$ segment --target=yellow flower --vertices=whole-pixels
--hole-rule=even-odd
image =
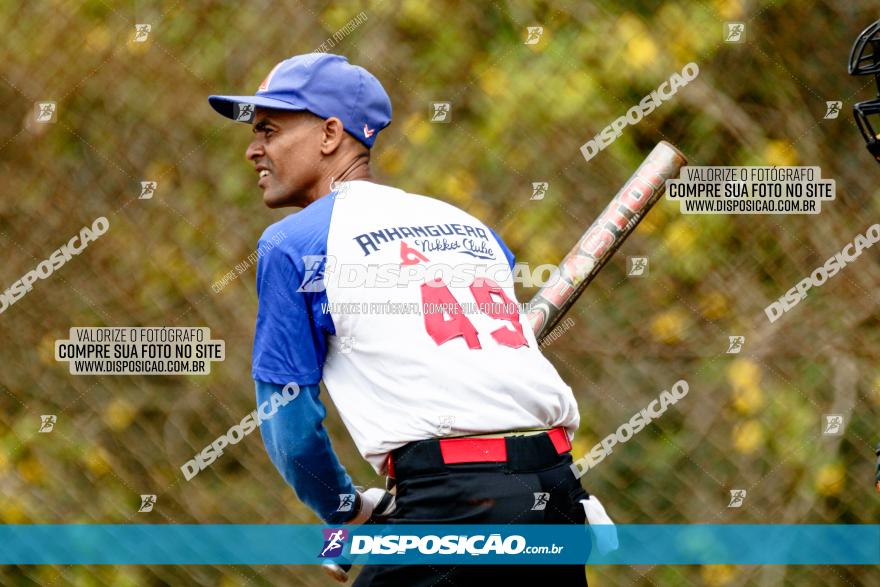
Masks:
[[[56,582],[61,576],[61,567],[46,565],[42,565],[35,567],[35,578],[37,583],[43,585],[51,585]],[[139,568],[137,567],[115,567],[118,568]]]
[[[655,62],[657,54],[657,48],[654,42],[647,36],[643,36],[639,35],[630,40],[627,46],[627,61],[631,66],[640,68],[646,66]]]
[[[327,36],[331,37],[335,31],[341,28],[350,20],[352,20],[352,16],[349,10],[341,6],[329,6],[322,14],[321,20],[327,25]]]
[[[583,434],[576,436],[572,443],[571,453],[575,459],[580,458],[588,453],[591,448],[596,444],[595,439],[586,437],[587,435]]]
[[[758,411],[764,404],[764,394],[760,388],[761,374],[760,368],[754,361],[744,358],[739,358],[732,362],[727,368],[727,378],[733,389],[733,408],[743,414],[752,414]]]
[[[727,300],[724,295],[716,291],[703,295],[699,303],[699,308],[701,313],[706,319],[713,320],[717,320],[728,314],[729,310]]]
[[[555,243],[547,239],[536,236],[529,240],[529,257],[531,258],[544,260],[544,262],[552,263],[556,263],[561,256],[555,246]],[[547,278],[547,274],[537,274],[543,279]]]
[[[735,565],[705,565],[701,567],[701,576],[704,584],[710,587],[722,587],[730,583],[737,573]]]
[[[760,388],[756,386],[747,386],[735,390],[733,404],[734,408],[739,412],[747,415],[756,413],[764,404],[764,395]]]
[[[377,155],[377,162],[380,168],[389,175],[398,175],[401,171],[403,164],[402,154],[399,148],[393,145],[386,147]]]
[[[61,339],[66,339],[68,336],[53,336],[52,334],[48,334],[43,336],[38,345],[37,350],[38,357],[40,362],[45,365],[59,365],[66,367],[67,363],[56,363],[55,358],[55,342],[56,338]]]
[[[758,386],[761,379],[761,371],[759,366],[752,360],[745,358],[738,358],[729,365],[727,371],[727,376],[728,380],[734,389],[744,389]]]
[[[159,160],[151,162],[148,166],[144,175],[152,181],[158,181],[164,178],[167,180],[170,173],[174,172],[175,166],[172,162],[165,160]],[[162,190],[162,183],[160,183],[157,189]]]
[[[0,502],[0,521],[4,524],[22,524],[28,520],[21,502],[13,498],[9,497]]]
[[[120,431],[128,427],[136,413],[136,409],[126,400],[122,398],[117,398],[110,402],[104,411],[103,418],[104,422],[113,430]]]
[[[632,13],[626,13],[619,20],[617,24],[617,34],[619,39],[626,42],[624,58],[629,67],[642,68],[654,62],[657,55],[657,47],[650,38],[650,32],[642,21]]]
[[[796,151],[788,142],[779,140],[769,140],[765,146],[764,151],[764,159],[767,165],[784,166],[796,165],[798,161],[798,155]]]
[[[735,19],[741,17],[743,13],[743,9],[741,0],[715,0],[713,2],[715,9],[722,18],[727,19]]]
[[[115,574],[112,578],[112,583],[118,587],[139,587],[146,582],[145,576],[144,578],[138,566],[115,566]],[[226,580],[225,576],[222,580]]]
[[[671,215],[669,210],[660,201],[650,214],[646,215],[639,224],[636,230],[643,234],[654,234],[661,230],[665,229],[669,222]],[[677,202],[672,212],[677,218],[679,215]]]
[[[85,36],[86,45],[91,50],[97,53],[101,52],[108,47],[111,41],[111,36],[106,27],[99,25],[90,30]]]
[[[681,26],[682,19],[679,19],[678,29],[667,42],[667,49],[672,55],[676,61],[682,64],[687,63],[694,60],[694,54],[699,52],[704,44],[699,31],[696,27],[685,26]]]
[[[627,12],[621,16],[617,23],[617,34],[621,41],[627,41],[634,36],[643,35],[647,33],[644,23],[637,17],[631,13]]]
[[[402,126],[402,134],[408,138],[409,142],[415,145],[423,145],[428,139],[432,132],[431,123],[427,120],[428,114],[427,112],[415,112],[406,120]]]
[[[846,478],[844,465],[837,463],[832,463],[821,466],[816,476],[815,483],[816,491],[823,496],[830,496],[839,494],[844,489]]]
[[[486,94],[491,97],[496,97],[504,95],[507,90],[509,85],[509,81],[505,73],[497,67],[491,67],[480,74],[479,81],[479,85]]]
[[[662,313],[655,318],[652,322],[650,328],[651,333],[655,340],[668,344],[673,344],[681,341],[684,328],[685,319],[681,311],[676,309],[672,309]]]
[[[437,16],[435,8],[426,0],[405,0],[402,5],[398,7],[397,16],[407,19],[424,26],[436,26],[437,22]]]
[[[39,461],[33,457],[29,457],[19,462],[17,466],[17,470],[20,477],[28,484],[39,484],[43,480],[45,471]]]
[[[89,449],[83,456],[83,461],[87,468],[96,476],[102,476],[106,474],[111,470],[108,461],[108,456],[102,447],[97,446]]]
[[[733,443],[736,450],[741,453],[746,454],[750,454],[756,451],[763,443],[765,434],[763,428],[760,423],[754,420],[749,420],[734,429],[733,436]]]
[[[444,195],[448,197],[454,202],[458,204],[468,204],[471,200],[472,194],[476,187],[476,182],[471,174],[460,170],[459,172],[451,173],[446,176]]]
[[[689,223],[687,219],[680,219],[671,224],[667,230],[664,237],[664,243],[671,254],[677,256],[686,253],[692,248],[696,238],[696,233]]]
[[[596,94],[598,89],[597,82],[587,71],[579,70],[573,70],[565,79],[563,86],[563,93],[560,101],[559,112],[555,115],[561,118],[574,115],[578,112],[582,111],[586,100],[593,98]]]

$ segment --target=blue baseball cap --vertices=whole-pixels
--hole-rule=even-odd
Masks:
[[[252,123],[255,107],[260,107],[293,111],[307,111],[321,118],[338,117],[341,121],[345,130],[370,149],[379,132],[390,124],[392,111],[390,99],[378,79],[362,67],[351,65],[344,56],[326,53],[311,53],[294,56],[277,64],[263,81],[254,96],[229,96],[211,95],[208,99],[210,104],[218,113],[233,120]]]

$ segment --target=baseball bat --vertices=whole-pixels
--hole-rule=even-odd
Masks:
[[[348,579],[348,572],[352,569],[352,564],[348,562],[338,563],[337,562],[325,561],[322,565],[322,569],[333,579],[340,583],[345,583]]]
[[[553,329],[665,191],[666,180],[676,178],[688,159],[669,142],[660,141],[561,262],[549,283],[540,289],[530,301],[528,318],[539,345]]]

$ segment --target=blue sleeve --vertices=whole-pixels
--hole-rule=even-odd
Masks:
[[[355,489],[350,477],[338,461],[323,425],[326,411],[318,396],[319,390],[317,385],[301,386],[298,396],[278,410],[271,418],[262,421],[261,433],[265,447],[273,463],[287,482],[293,487],[300,500],[317,513],[320,518],[329,524],[341,524],[355,515],[353,507],[347,511],[338,511],[341,503],[340,494],[355,495]],[[273,393],[282,394],[283,385],[256,381],[256,397],[258,406],[270,400]]]
[[[259,303],[254,340],[252,374],[253,379],[284,385],[292,381],[300,385],[316,385],[320,382],[327,351],[326,335],[336,333],[327,307],[327,298],[322,279],[325,256],[320,254],[322,246],[298,243],[296,239],[288,239],[265,253],[258,259],[256,281]],[[266,248],[267,236],[265,234],[259,245]]]
[[[504,253],[507,259],[510,266],[511,270],[513,270],[515,265],[515,257],[513,253],[507,246],[495,231],[491,228],[487,227],[497,241]]]

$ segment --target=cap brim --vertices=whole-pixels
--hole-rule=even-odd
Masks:
[[[294,111],[299,111],[306,110],[302,106],[278,99],[261,96],[229,96],[211,95],[208,99],[210,104],[216,112],[224,116],[233,120],[237,120],[236,113],[236,105],[241,104],[252,104],[258,107]],[[252,122],[252,119],[245,122]]]

